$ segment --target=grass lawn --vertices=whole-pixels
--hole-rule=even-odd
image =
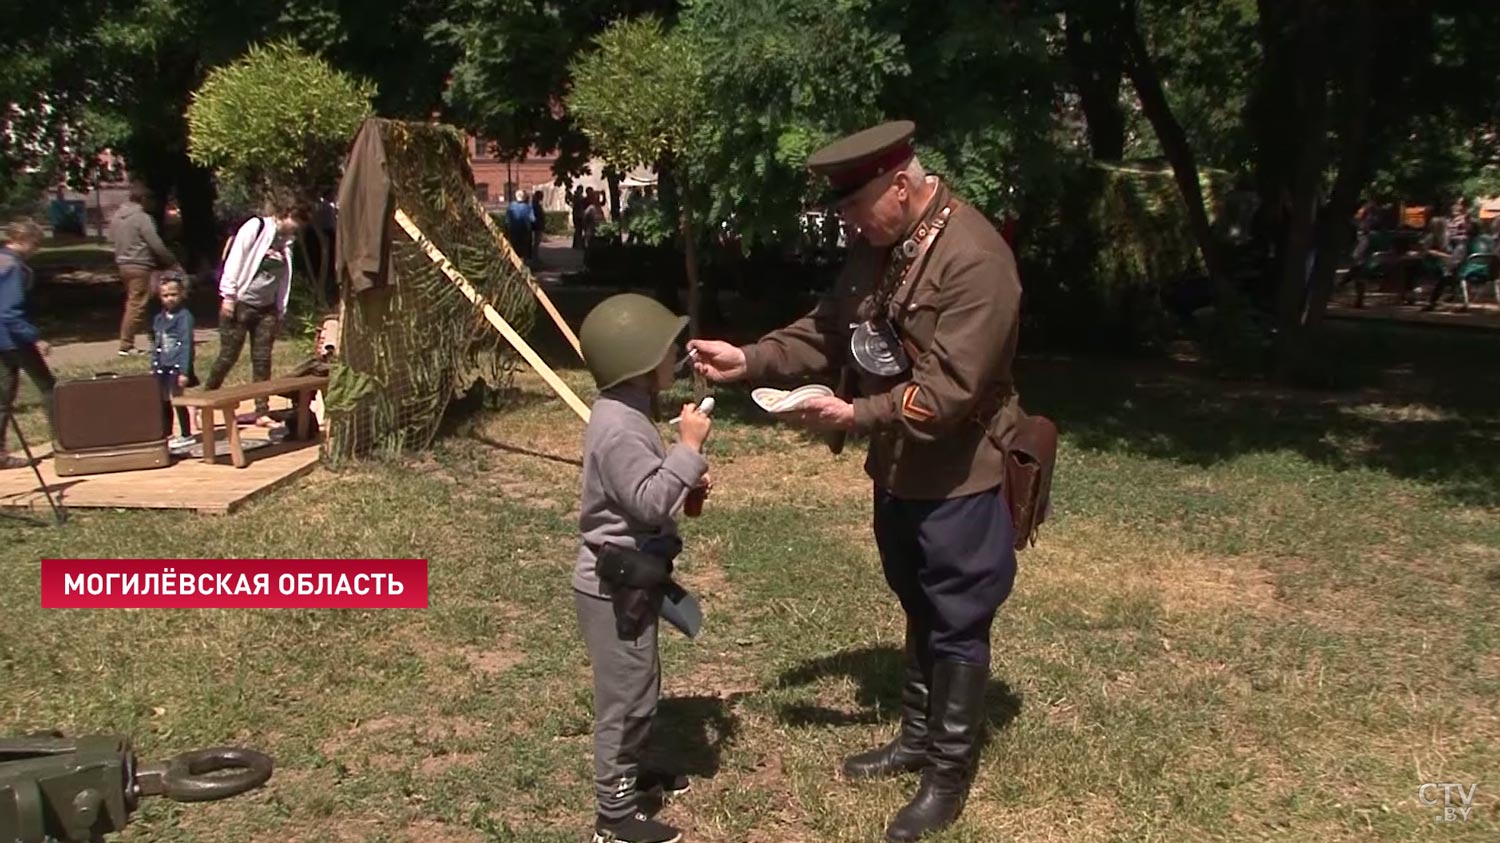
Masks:
[[[114,266],[113,248],[107,239],[66,237],[62,238],[49,238],[27,261],[33,270],[43,272],[84,269],[112,270]]]
[[[1056,417],[1065,436],[1054,496],[1056,512],[1037,547],[1023,554],[1015,593],[995,623],[991,735],[964,821],[940,841],[1493,841],[1500,826],[1500,340],[1427,331],[1375,336],[1362,327],[1343,347],[1359,383],[1334,395],[1205,380],[1183,366],[1048,357],[1028,359],[1019,374],[1028,409]],[[128,732],[149,759],[210,744],[239,743],[273,753],[279,768],[266,789],[229,801],[191,806],[149,801],[124,839],[210,843],[238,841],[579,841],[592,817],[590,674],[570,601],[580,426],[535,378],[523,377],[514,410],[479,418],[419,458],[315,475],[226,519],[160,513],[77,513],[63,529],[9,529],[0,564],[0,731]],[[901,616],[878,571],[859,446],[835,459],[819,444],[764,422],[741,392],[723,392],[710,454],[716,489],[702,519],[686,521],[681,579],[702,596],[709,620],[698,643],[664,631],[664,690],[656,751],[700,779],[663,813],[696,841],[876,841],[915,780],[855,786],[834,780],[841,756],[885,740],[895,727]],[[400,612],[43,611],[38,606],[38,559],[53,557],[409,557],[431,560],[431,609]],[[1438,826],[1417,793],[1423,782],[1479,783],[1472,820]]]

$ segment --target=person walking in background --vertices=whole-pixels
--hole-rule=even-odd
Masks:
[[[534,217],[531,204],[523,190],[517,190],[507,209],[507,230],[512,246],[524,260],[530,257]]]
[[[1440,298],[1449,286],[1457,285],[1461,292],[1463,301],[1462,310],[1467,311],[1469,307],[1468,288],[1460,276],[1464,262],[1468,256],[1470,229],[1466,200],[1461,197],[1454,201],[1449,217],[1443,221],[1434,221],[1434,229],[1440,226],[1444,242],[1435,249],[1429,249],[1430,253],[1443,259],[1443,270],[1431,293],[1429,301],[1424,310],[1431,311],[1435,309]]]
[[[572,248],[581,251],[584,247],[584,214],[586,203],[584,188],[580,185],[576,187],[574,191],[568,198],[568,203],[570,207],[573,232],[573,239]]]
[[[543,205],[544,195],[542,191],[538,190],[532,194],[531,203],[533,217],[532,234],[532,258],[540,263],[541,246],[545,235],[545,225],[546,213]]]
[[[586,189],[582,219],[583,234],[582,245],[585,250],[592,246],[593,240],[597,226],[602,217],[602,207],[600,201],[600,195],[593,187]]]
[[[32,284],[32,276],[26,260],[39,246],[43,238],[42,228],[29,218],[10,224],[5,231],[5,242],[0,247],[0,469],[27,467],[25,459],[11,459],[5,447],[19,386],[20,372],[25,371],[39,392],[51,427],[55,379],[44,359],[49,350],[47,344],[41,341],[37,330],[27,317],[26,299]]]
[[[119,336],[119,357],[147,353],[136,348],[134,339],[137,331],[150,327],[146,317],[151,294],[153,273],[166,269],[181,272],[181,264],[161,240],[155,221],[147,210],[154,199],[149,190],[139,179],[130,183],[128,199],[111,218],[110,233],[116,263],[125,291],[125,301]]]

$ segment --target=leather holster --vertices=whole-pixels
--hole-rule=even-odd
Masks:
[[[599,579],[609,587],[618,633],[623,638],[635,639],[648,619],[658,614],[665,590],[671,582],[673,559],[680,548],[680,539],[647,540],[644,550],[605,544],[596,554],[596,573]]]

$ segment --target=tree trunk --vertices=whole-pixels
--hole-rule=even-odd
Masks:
[[[679,181],[679,215],[681,232],[684,244],[684,256],[688,290],[688,310],[689,319],[688,334],[690,339],[700,338],[700,315],[701,307],[696,234],[687,200],[687,186],[684,179]],[[694,373],[694,402],[701,402],[706,394],[706,384],[702,376]]]
[[[679,220],[679,228],[681,232],[685,201],[685,194],[678,182],[673,160],[668,156],[664,156],[658,164],[658,201],[663,203],[662,211],[667,215],[676,210]],[[656,298],[674,311],[680,310],[681,306],[677,276],[663,266],[661,271],[656,273]],[[674,251],[670,240],[657,249],[663,256],[663,260]]]
[[[1265,302],[1274,302],[1278,293],[1282,266],[1286,256],[1293,173],[1297,151],[1295,140],[1302,117],[1296,111],[1297,104],[1287,94],[1297,86],[1296,0],[1258,0],[1258,25],[1262,56],[1259,78],[1249,104],[1248,115],[1256,145],[1255,178],[1260,198],[1258,223],[1255,234],[1267,258],[1263,267],[1256,297]]]
[[[618,223],[621,215],[620,202],[620,177],[618,173],[611,171],[607,177],[610,207],[610,219]]]
[[[1234,292],[1222,265],[1205,206],[1194,154],[1183,129],[1174,116],[1140,30],[1136,12],[1136,0],[1126,0],[1121,18],[1121,31],[1125,46],[1125,69],[1166,156],[1171,163],[1179,190],[1185,202],[1191,228],[1219,302],[1223,304],[1233,299]]]
[[[1288,92],[1292,98],[1291,107],[1301,120],[1293,138],[1297,152],[1294,158],[1285,251],[1281,262],[1277,301],[1276,375],[1281,381],[1291,378],[1301,365],[1305,343],[1301,327],[1311,284],[1310,259],[1313,253],[1319,207],[1321,178],[1328,161],[1328,45],[1322,36],[1324,19],[1319,3],[1309,0],[1300,8],[1297,29],[1296,87]]]
[[[1116,27],[1111,24],[1112,15],[1107,12],[1091,16],[1082,11],[1086,0],[1075,0],[1075,7],[1067,10],[1064,27],[1066,56],[1074,84],[1078,89],[1092,156],[1098,160],[1119,160],[1124,156],[1125,136],[1125,117],[1119,102],[1123,68],[1123,47]]]
[[[211,271],[218,259],[217,243],[218,233],[214,207],[216,193],[211,174],[206,170],[190,163],[184,154],[180,161],[176,182],[176,193],[182,217],[182,231],[185,250],[185,266],[192,272]]]
[[[1374,16],[1369,0],[1362,0],[1349,6],[1349,21],[1339,23],[1339,28],[1348,33],[1342,90],[1342,110],[1339,128],[1340,155],[1333,192],[1319,220],[1304,220],[1300,213],[1294,213],[1289,238],[1289,264],[1305,245],[1317,249],[1306,282],[1293,286],[1289,265],[1282,283],[1276,373],[1280,380],[1292,379],[1315,351],[1339,257],[1347,252],[1350,232],[1348,221],[1352,216],[1370,164],[1367,136],[1370,108],[1371,73],[1375,55]],[[1299,196],[1306,190],[1301,183],[1310,169],[1317,168],[1311,178],[1316,182],[1326,166],[1327,110],[1325,86],[1327,41],[1317,27],[1304,31],[1304,58],[1315,63],[1311,68],[1320,78],[1320,91],[1311,101],[1307,133],[1320,132],[1317,143],[1305,146],[1305,155],[1317,158],[1299,167]]]

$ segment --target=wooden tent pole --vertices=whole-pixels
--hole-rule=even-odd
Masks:
[[[530,290],[537,298],[575,350],[582,360],[581,346],[578,338],[556,308],[550,299],[535,280],[529,270],[495,223],[493,219],[480,203],[477,197],[472,197],[473,202],[500,249],[511,261],[524,278]]]
[[[590,410],[576,395],[504,319],[491,305],[487,303],[446,257],[421,231],[410,217],[398,207],[394,215],[397,223],[469,300],[482,309],[486,318],[541,376],[585,423],[589,422]]]

